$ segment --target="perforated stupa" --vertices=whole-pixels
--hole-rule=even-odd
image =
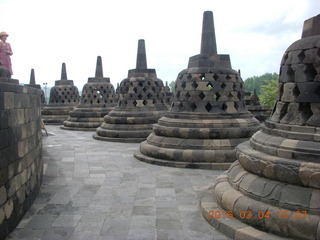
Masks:
[[[74,86],[73,80],[68,80],[67,77],[66,67],[65,63],[62,63],[61,79],[55,81],[55,86],[51,88],[49,102],[42,110],[42,117],[45,124],[62,125],[65,120],[69,117],[69,112],[72,111],[79,102],[79,94],[78,90],[76,86]]]
[[[70,130],[74,130],[95,131],[104,121],[103,117],[113,110],[116,105],[116,98],[115,91],[113,86],[110,82],[110,79],[103,77],[102,59],[99,55],[97,58],[95,77],[88,78],[88,82],[83,86],[80,102],[73,111],[70,111],[68,119],[65,121],[63,123],[62,129]]]
[[[237,160],[225,173],[218,177],[212,193],[205,199],[201,201],[202,214],[213,225],[231,237],[241,236],[245,239],[280,239],[279,236],[294,239],[320,239],[320,15],[316,16],[305,21],[301,39],[291,44],[285,52],[281,62],[279,82],[278,97],[270,119],[266,121],[262,130],[253,135],[250,140],[237,146]],[[210,219],[210,212],[231,212],[230,218],[220,219]]]
[[[217,54],[215,35],[212,11],[204,12],[201,47],[201,54],[189,58],[188,68],[179,73],[176,80],[173,102],[169,111],[153,127],[153,133],[140,146],[140,151],[135,154],[136,158],[146,162],[170,166],[216,169],[227,169],[236,158],[234,148],[240,143],[249,139],[260,127],[259,122],[246,110],[244,99],[243,82],[237,71],[232,70],[229,55]]]
[[[155,69],[148,69],[147,64],[145,46],[144,40],[139,40],[137,56],[136,69],[129,70],[128,77],[121,81],[119,89],[119,99],[117,105],[114,110],[108,113],[104,118],[104,122],[96,131],[93,137],[99,140],[125,142],[140,142],[146,139],[148,135],[152,132],[152,126],[167,110],[165,103],[165,95],[164,86],[162,80],[158,79],[156,73]]]

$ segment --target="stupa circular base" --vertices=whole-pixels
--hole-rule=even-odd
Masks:
[[[79,131],[90,131],[94,132],[96,129],[96,127],[90,127],[92,128],[88,127],[71,127],[61,126],[60,128],[64,130],[68,130]]]
[[[49,116],[42,115],[42,118],[45,125],[63,125],[63,123],[68,117],[68,115],[47,115]]]
[[[86,131],[94,131],[101,125],[101,121],[97,121],[98,119],[92,119],[93,120],[88,119],[83,119],[83,121],[76,122],[74,121],[68,121],[71,119],[69,118],[68,120],[63,122],[63,126],[59,127],[62,129],[67,130]],[[96,121],[92,121],[94,120]]]
[[[292,238],[285,238],[265,232],[248,225],[229,215],[227,211],[220,208],[218,204],[212,196],[213,192],[212,190],[210,191],[206,191],[200,201],[199,206],[199,210],[204,219],[212,226],[220,232],[233,239],[240,240],[244,239],[257,240],[289,240]]]
[[[63,125],[63,122],[67,120],[69,116],[69,112],[73,110],[74,108],[74,106],[47,106],[43,108],[41,112],[44,124],[51,125]]]
[[[96,135],[98,134],[96,132],[94,135],[93,133],[93,138],[97,140],[113,142],[131,143],[139,143],[143,142],[146,138],[122,138],[108,137]]]
[[[320,239],[320,215],[318,210],[319,198],[319,190],[285,183],[264,178],[248,172],[237,161],[232,164],[228,171],[218,177],[211,193],[211,201],[217,202],[216,208],[212,209],[204,204],[201,210],[203,216],[210,222],[219,221],[219,219],[229,220],[236,219],[239,221],[238,226],[241,226],[245,232],[247,228],[255,228],[264,232],[262,236],[269,233],[275,234],[281,237],[297,239]],[[268,237],[262,237],[258,234],[248,232],[249,236],[237,239],[269,239]],[[214,222],[213,226],[220,226]]]
[[[164,159],[152,158],[154,157],[147,156],[143,154],[139,151],[138,151],[134,153],[134,157],[139,160],[148,163],[153,164],[170,167],[187,168],[201,169],[216,170],[224,170],[229,168],[231,164],[232,163],[212,163],[194,162],[190,162],[172,161]]]

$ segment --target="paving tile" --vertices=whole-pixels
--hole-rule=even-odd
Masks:
[[[157,229],[157,234],[156,239],[159,240],[184,240],[185,238],[182,230],[175,230],[161,229]]]
[[[186,239],[221,239],[225,240],[229,239],[209,225],[201,216],[198,209],[199,199],[204,190],[213,184],[216,177],[224,171],[215,171],[166,167],[144,163],[135,159],[132,154],[138,149],[139,144],[131,144],[107,142],[94,140],[91,132],[70,131],[62,130],[57,126],[46,126],[51,136],[43,138],[43,153],[45,165],[45,172],[40,192],[34,203],[15,230],[11,233],[8,239],[31,240],[48,240],[52,239],[71,240],[122,240],[126,239],[138,240],[145,239],[149,240]]]
[[[29,222],[25,227],[25,229],[46,229],[50,228],[52,223],[52,222],[58,217],[54,215],[34,215]]]
[[[61,226],[63,227],[53,227],[47,230],[44,234],[42,238],[48,240],[65,240],[69,239],[70,236],[73,231],[73,227],[65,227]]]
[[[182,229],[181,220],[179,219],[156,219],[156,225],[157,229],[165,229],[181,231]]]
[[[105,236],[119,237],[117,238],[119,239],[126,239],[128,234],[130,225],[130,221],[128,220],[117,220],[113,221],[107,220],[106,222],[105,220],[103,227],[102,227],[100,235]]]
[[[52,224],[53,227],[76,227],[82,217],[82,215],[59,215]]]
[[[133,209],[132,215],[136,215],[149,216],[155,216],[156,214],[156,210],[154,206],[134,206]]]

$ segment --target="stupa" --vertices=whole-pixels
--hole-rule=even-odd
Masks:
[[[42,106],[46,104],[45,99],[45,95],[43,90],[42,90],[40,85],[38,84],[36,84],[35,77],[34,69],[31,69],[30,77],[30,81],[29,84],[25,84],[25,86],[34,87],[32,88],[40,89],[41,91],[41,97],[40,95],[41,100],[41,104]]]
[[[113,86],[110,82],[110,79],[103,77],[102,59],[99,55],[97,58],[95,77],[88,78],[88,82],[83,87],[82,93],[81,97],[80,102],[73,111],[70,111],[69,116],[67,120],[63,122],[63,126],[60,127],[63,129],[72,130],[95,131],[104,121],[103,117],[113,110],[116,105],[116,98],[115,91]]]
[[[73,80],[68,80],[67,77],[66,67],[65,63],[62,63],[61,79],[55,81],[55,86],[51,88],[49,102],[42,110],[42,117],[45,124],[62,125],[65,120],[69,117],[69,111],[72,111],[79,102],[79,94],[78,90],[76,86],[74,86]]]
[[[188,68],[179,73],[176,80],[173,102],[169,111],[153,127],[153,132],[140,146],[140,150],[134,156],[140,160],[151,163],[169,166],[214,169],[227,169],[236,158],[234,148],[240,143],[249,139],[253,133],[260,129],[260,123],[246,110],[244,99],[243,82],[237,71],[232,69],[229,55],[217,54],[213,17],[212,11],[205,11],[203,17],[203,22],[201,46],[201,54],[189,58]]]
[[[303,29],[302,38],[290,45],[283,55],[280,69],[278,97],[270,119],[266,121],[262,130],[253,135],[250,140],[237,146],[237,160],[225,173],[218,177],[211,196],[202,199],[201,206],[203,216],[214,226],[233,238],[240,239],[320,239],[320,91],[320,14],[305,21]],[[216,213],[228,213],[218,219]]]
[[[156,73],[155,69],[148,69],[147,65],[145,45],[145,41],[141,38],[138,42],[138,47],[136,68],[128,71],[128,77],[121,81],[119,89],[119,98],[118,103],[114,110],[110,112],[104,117],[105,121],[97,130],[93,137],[99,140],[123,142],[140,142],[146,139],[148,135],[152,132],[152,126],[167,110],[165,103],[165,97],[164,86],[162,80],[158,79]]]
[[[269,118],[270,114],[271,111],[269,106],[260,104],[260,100],[257,94],[256,93],[256,89],[254,89],[254,92],[251,96],[251,92],[246,92],[245,95],[245,100],[247,108],[252,115],[258,120],[261,122],[263,122],[267,119]]]

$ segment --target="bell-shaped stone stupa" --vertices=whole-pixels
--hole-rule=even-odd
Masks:
[[[252,136],[251,140],[237,146],[237,160],[225,173],[218,177],[212,193],[201,201],[202,214],[213,226],[217,227],[231,237],[239,239],[280,239],[279,236],[294,239],[320,239],[320,63],[320,14],[305,21],[302,38],[291,45],[285,52],[281,63],[278,96],[272,115],[263,128]],[[212,217],[213,213],[227,213],[224,218]]]
[[[245,95],[245,101],[247,108],[249,111],[255,118],[261,122],[263,122],[267,119],[269,118],[271,111],[269,106],[265,105],[260,105],[260,100],[257,94],[256,93],[256,89],[254,89],[254,92],[251,96],[251,92],[246,92]]]
[[[69,113],[69,118],[63,122],[64,126],[60,127],[63,129],[72,130],[95,131],[104,121],[103,117],[113,110],[116,105],[116,98],[115,91],[113,86],[110,82],[110,79],[103,77],[102,58],[98,56],[97,60],[95,77],[88,78],[88,82],[83,87],[82,93],[79,105],[77,105],[75,109]]]
[[[51,88],[49,102],[42,110],[42,117],[45,124],[62,125],[65,120],[69,117],[69,111],[72,111],[79,102],[79,94],[78,90],[76,86],[74,86],[73,80],[68,80],[67,77],[66,66],[64,62],[62,65],[61,79],[55,81],[55,86]]]
[[[41,90],[41,96],[40,94],[41,100],[41,104],[42,106],[46,104],[45,99],[45,95],[43,90],[42,90],[40,85],[38,84],[36,84],[35,77],[34,69],[31,69],[30,78],[30,82],[29,84],[25,84],[25,86],[31,87]]]
[[[212,169],[227,169],[236,158],[234,149],[238,144],[247,140],[260,128],[260,124],[247,110],[245,106],[243,86],[243,82],[237,71],[232,70],[229,55],[217,54],[213,17],[212,11],[205,11],[203,18],[203,23],[201,47],[201,53],[189,59],[188,68],[179,73],[176,80],[173,103],[168,113],[153,126],[153,133],[140,146],[140,151],[135,154],[135,158],[151,163],[179,167],[188,167]]]
[[[158,79],[156,73],[155,69],[148,69],[147,64],[145,46],[144,40],[139,40],[138,45],[136,68],[128,71],[128,77],[121,81],[119,89],[119,99],[116,108],[104,117],[105,121],[97,130],[93,137],[99,140],[123,142],[140,142],[146,139],[148,135],[152,132],[152,125],[157,122],[160,117],[168,110],[165,104],[165,95],[164,86],[162,80]]]

